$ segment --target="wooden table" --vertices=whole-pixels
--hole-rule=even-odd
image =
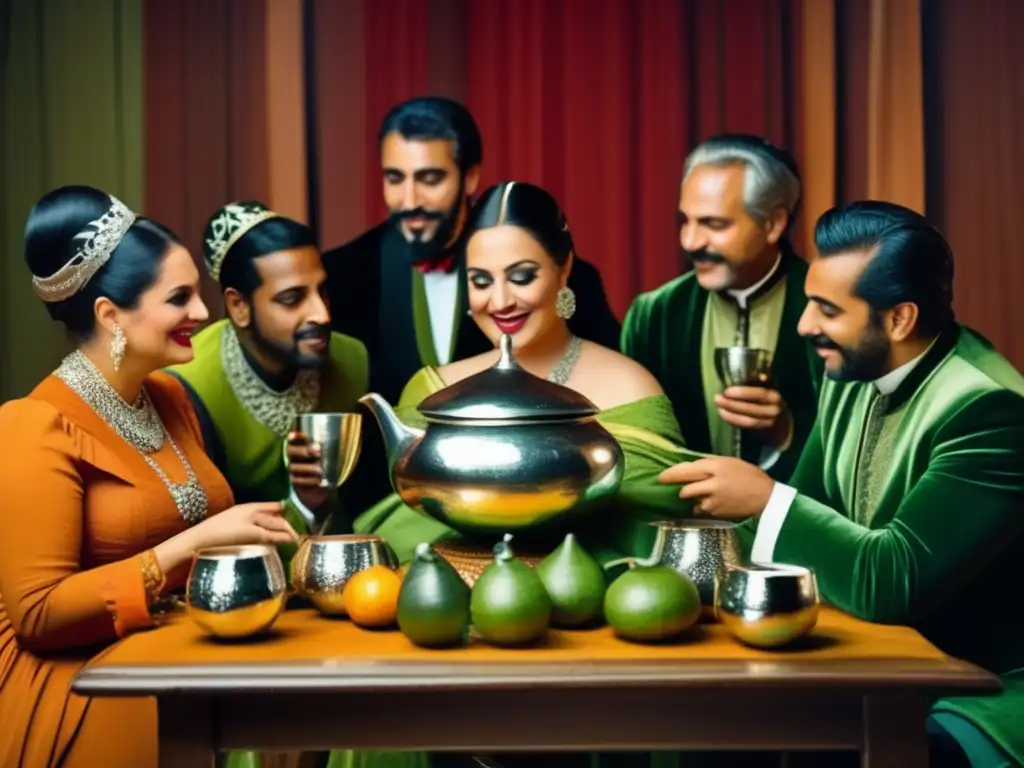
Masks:
[[[231,645],[204,638],[193,623],[181,616],[165,626],[124,639],[91,662],[78,675],[72,688],[86,696],[156,696],[159,709],[160,767],[211,766],[215,749],[268,749],[382,748],[474,752],[652,749],[862,750],[863,766],[911,768],[928,764],[924,721],[929,700],[939,695],[998,692],[999,679],[974,666],[946,656],[909,628],[866,624],[826,607],[813,633],[794,650],[767,652],[742,647],[717,624],[699,624],[679,644],[637,645],[617,640],[608,628],[578,632],[553,631],[541,647],[504,651],[476,641],[463,649],[430,651],[417,648],[398,632],[363,631],[346,621],[326,619],[309,610],[286,611],[268,638]]]

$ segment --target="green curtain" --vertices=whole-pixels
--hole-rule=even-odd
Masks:
[[[31,291],[29,273],[23,262],[23,228],[29,209],[46,191],[67,184],[89,184],[108,191],[138,211],[143,201],[143,119],[142,0],[1,0],[0,29],[4,71],[4,133],[3,250],[0,259],[0,401],[24,395],[57,364],[68,347],[61,328],[50,320],[43,306]]]

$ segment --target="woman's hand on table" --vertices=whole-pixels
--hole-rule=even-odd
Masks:
[[[327,499],[329,490],[320,486],[323,476],[319,462],[320,446],[310,441],[304,433],[292,431],[288,434],[286,444],[286,461],[289,472],[289,480],[300,502],[308,509],[312,511],[319,509]]]

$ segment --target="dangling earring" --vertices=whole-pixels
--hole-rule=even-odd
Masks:
[[[564,320],[568,320],[575,314],[576,308],[576,299],[575,294],[571,288],[567,287],[561,287],[557,293],[555,307],[556,316]]]
[[[110,354],[115,372],[119,371],[122,362],[125,356],[127,345],[127,341],[124,333],[121,327],[115,324],[114,329],[114,337],[110,345]]]

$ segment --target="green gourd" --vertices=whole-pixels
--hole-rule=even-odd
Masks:
[[[397,621],[400,631],[414,644],[430,648],[450,647],[464,643],[468,636],[470,589],[452,566],[435,552],[428,543],[421,543],[417,547],[401,586],[397,604]]]
[[[473,628],[487,641],[498,646],[514,646],[527,644],[543,637],[549,626],[552,608],[551,601],[539,577],[532,568],[516,558],[510,545],[511,535],[506,533],[504,540],[493,546],[494,560],[478,578],[473,587],[470,606]]]
[[[693,625],[699,618],[701,610],[700,596],[696,586],[688,577],[665,565],[638,565],[619,577],[608,587],[604,601],[605,617],[617,635],[628,640],[642,642],[665,640],[678,636]]]
[[[593,624],[602,618],[603,602],[607,584],[604,571],[594,558],[579,544],[573,534],[569,533],[559,547],[542,561],[535,569],[552,601],[552,624],[561,627],[572,628]]]

